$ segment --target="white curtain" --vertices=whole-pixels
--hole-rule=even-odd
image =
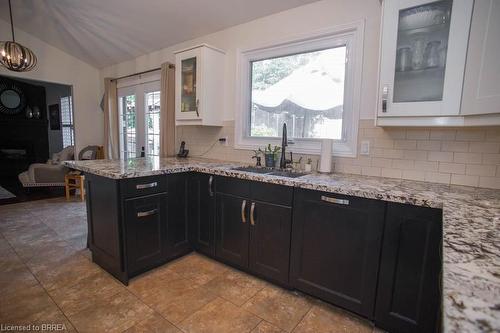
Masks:
[[[119,159],[119,117],[118,112],[117,89],[117,81],[110,78],[105,78],[104,83],[105,90],[104,97],[104,132],[105,144],[104,146],[106,159]]]
[[[166,62],[161,65],[161,82],[160,103],[161,107],[160,120],[161,125],[160,128],[160,153],[161,157],[166,157],[175,156],[175,77],[175,68],[173,64]]]

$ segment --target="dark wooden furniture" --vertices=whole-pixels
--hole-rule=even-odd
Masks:
[[[248,271],[284,286],[288,286],[289,258],[293,188],[284,186],[242,180],[226,177],[217,177],[216,210],[216,257],[225,262]]]
[[[438,332],[440,327],[440,280],[442,229],[441,210],[391,203],[382,201],[198,173],[179,173],[167,175],[115,180],[88,174],[86,180],[89,238],[93,260],[126,284],[131,277],[187,253],[193,249],[238,268],[285,287],[302,291],[367,318],[390,332]]]
[[[441,269],[442,210],[392,203],[388,205],[378,283],[378,290],[375,317],[375,321],[378,326],[392,332],[438,332],[440,328],[439,312],[441,303],[440,287],[441,283],[440,277]]]
[[[375,299],[379,258],[384,222],[385,202],[303,189],[295,191],[293,228],[292,237],[291,282],[294,287],[371,319],[372,317]]]
[[[127,285],[130,278],[152,268],[191,251],[188,236],[187,181],[187,174],[133,178],[117,180],[89,174],[86,177],[87,206],[89,233],[89,247],[92,252],[93,261],[100,265],[123,283]]]

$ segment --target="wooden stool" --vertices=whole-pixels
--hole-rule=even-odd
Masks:
[[[84,175],[82,175],[78,173],[73,173],[71,172],[65,175],[65,188],[66,200],[70,200],[70,190],[75,189],[75,190],[79,188],[81,201],[84,201],[85,192],[84,189],[84,179],[85,179]],[[76,190],[75,193],[76,195]]]

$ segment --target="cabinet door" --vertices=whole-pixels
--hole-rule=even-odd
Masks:
[[[500,51],[500,2],[496,0],[475,0],[471,26],[464,83],[461,114],[466,115],[477,114],[500,113],[500,85],[498,82],[500,75],[500,62],[498,58]]]
[[[166,193],[163,193],[131,199],[126,199],[124,205],[126,233],[128,271],[133,274],[143,271],[156,265],[162,262],[165,258],[164,254],[167,217],[167,197]]]
[[[459,114],[469,31],[473,1],[467,0],[388,0],[383,2],[383,11],[378,116],[438,116]]]
[[[179,174],[173,174],[168,176],[168,187],[169,191],[168,204],[167,239],[166,246],[166,254],[168,258],[177,257],[190,251],[190,246],[188,234],[188,212],[187,208],[188,192],[187,188],[188,184],[188,175],[181,173]]]
[[[406,205],[389,203],[387,213],[380,268],[375,316],[377,325],[391,332],[437,332],[440,303],[440,282],[442,223],[440,210]]]
[[[190,236],[192,246],[198,251],[210,256],[215,256],[214,234],[215,220],[215,192],[214,194],[215,178],[213,175],[201,174],[191,174],[189,181],[188,207]]]
[[[249,217],[249,210],[250,200],[245,198],[223,193],[216,193],[217,206],[216,211],[216,257],[228,263],[244,268],[248,267]]]
[[[202,118],[202,113],[199,107],[202,88],[201,85],[201,75],[202,71],[201,66],[202,52],[201,48],[194,48],[176,54],[176,120],[196,120]]]
[[[288,286],[289,261],[292,209],[289,207],[261,202],[257,201],[253,201],[250,206],[250,239],[249,266],[251,271],[262,276]]]
[[[294,211],[292,231],[291,262],[290,283],[298,289],[332,303],[372,319],[375,296],[378,267],[384,220],[385,203],[380,201],[351,197],[328,193],[306,190],[296,190],[294,201]]]

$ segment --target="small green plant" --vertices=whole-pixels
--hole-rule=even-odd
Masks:
[[[280,152],[281,148],[281,147],[275,145],[273,148],[270,143],[265,147],[264,152],[264,154],[269,155],[271,154],[275,156]],[[261,148],[258,150],[262,152]]]

